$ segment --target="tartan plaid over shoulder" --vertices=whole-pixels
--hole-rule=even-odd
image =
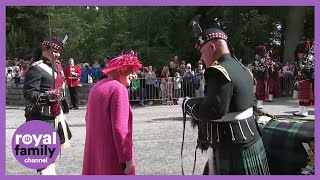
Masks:
[[[301,123],[297,122],[282,122],[275,120],[271,120],[262,130],[262,137],[266,152],[270,170],[270,174],[279,174],[286,175],[301,174],[301,169],[307,165],[308,161],[308,155],[302,144],[304,142],[309,143],[314,141],[314,122]]]

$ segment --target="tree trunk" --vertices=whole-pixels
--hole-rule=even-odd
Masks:
[[[292,63],[292,61],[294,57],[294,51],[296,46],[302,39],[304,31],[304,21],[306,13],[306,7],[290,7],[289,10],[286,26],[286,34],[284,48],[284,62],[290,60]]]

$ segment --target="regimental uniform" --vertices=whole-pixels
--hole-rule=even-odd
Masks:
[[[253,62],[253,66],[254,66],[253,72],[256,82],[256,92],[257,106],[260,110],[263,106],[262,105],[264,101],[266,101],[268,98],[268,82],[267,69],[266,62],[265,58],[266,48],[265,46],[258,46],[256,49],[256,61]]]
[[[299,94],[298,96],[300,108],[299,112],[295,113],[293,115],[307,117],[308,115],[308,107],[314,105],[314,94],[313,90],[314,72],[314,60],[310,59],[306,57],[299,59],[298,54],[301,53],[305,55],[309,54],[310,46],[310,41],[306,41],[300,42],[296,47],[295,52],[295,56],[298,80],[299,80]]]
[[[232,174],[269,174],[268,164],[262,140],[258,128],[257,124],[253,116],[254,97],[253,90],[253,77],[250,71],[234,58],[233,53],[229,54],[225,54],[219,59],[206,69],[204,75],[206,83],[206,98],[197,98],[185,99],[183,105],[183,110],[193,118],[193,121],[199,126],[198,147],[203,150],[209,150],[209,158],[208,165],[209,169],[205,174],[231,175]],[[200,32],[199,34],[195,33],[198,40],[196,47],[199,51],[203,44],[213,39],[223,39],[229,44],[227,40],[227,35],[219,29],[212,28]],[[200,26],[198,22],[194,20],[192,24],[194,29]]]
[[[74,109],[78,109],[79,102],[78,95],[79,88],[80,84],[81,71],[79,66],[76,65],[72,66],[68,65],[65,70],[67,86],[68,86],[70,94],[72,107]]]
[[[267,57],[266,60],[266,66],[267,82],[267,87],[268,97],[267,101],[271,102],[272,100],[273,102],[274,88],[274,83],[276,75],[277,71],[276,73],[275,63],[271,57]]]
[[[52,68],[51,61],[47,59],[38,60],[32,64],[30,68],[27,70],[23,90],[25,99],[27,100],[25,112],[26,121],[35,120],[39,120],[47,122],[53,126],[56,129],[59,136],[62,147],[68,147],[70,144],[71,133],[68,126],[66,122],[64,113],[69,113],[68,105],[64,97],[64,85],[63,70],[60,64],[55,62]],[[53,38],[52,41],[52,47],[57,51],[61,51],[63,47],[63,43]],[[51,103],[47,91],[54,90],[56,96],[60,96],[63,97]],[[50,47],[50,40],[45,39],[42,44],[43,47]],[[52,169],[49,165],[45,170]],[[52,86],[55,82],[55,87]]]

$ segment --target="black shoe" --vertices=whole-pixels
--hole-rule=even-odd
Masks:
[[[72,107],[69,109],[74,110],[80,109],[77,107]]]
[[[300,114],[297,112],[298,113],[293,113],[294,116],[303,117],[309,117],[306,115]]]
[[[298,114],[297,112],[292,114],[295,116],[300,116],[300,114]]]

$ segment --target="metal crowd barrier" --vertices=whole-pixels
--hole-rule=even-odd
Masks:
[[[204,85],[203,76],[199,76],[198,78],[184,78],[180,77],[180,79],[174,77],[164,78],[160,78],[148,79],[142,78],[134,79],[131,84],[128,90],[130,101],[135,102],[161,101],[164,104],[171,103],[171,102],[175,103],[179,98],[188,96],[189,97],[199,97],[204,96]],[[283,77],[280,77],[280,82],[281,96],[292,96],[293,92],[294,84],[294,77],[290,74],[284,74]],[[196,80],[197,82],[199,78],[201,85],[196,85]]]
[[[134,79],[128,89],[130,101],[138,101],[142,102],[149,101],[160,101],[164,104],[175,103],[179,98],[188,96],[189,97],[204,96],[204,88],[203,75],[198,77],[188,78],[181,78],[183,77],[177,78],[173,77],[165,78],[158,78],[148,79],[142,78]],[[197,80],[198,84],[195,84]]]
[[[281,91],[281,95],[284,96],[291,96],[293,95],[294,83],[295,83],[294,76],[290,74],[284,74],[282,75],[284,76],[280,77]]]

